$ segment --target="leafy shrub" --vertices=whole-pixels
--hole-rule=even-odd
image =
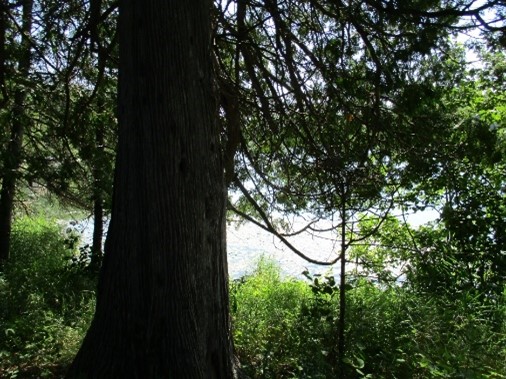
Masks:
[[[351,285],[347,291],[346,340],[346,378],[506,378],[506,303],[484,305],[478,296],[467,293],[449,298],[414,292],[407,286],[381,287],[367,280],[350,278]],[[338,371],[337,352],[337,322],[339,314],[338,287],[332,277],[311,277],[310,287],[303,281],[282,279],[275,264],[262,259],[254,273],[231,284],[232,311],[236,351],[245,371],[251,378],[335,378]]]
[[[506,378],[506,345],[505,304],[486,305],[481,302],[480,297],[469,293],[462,293],[458,298],[432,297],[425,294],[409,297],[406,302],[406,309],[409,316],[408,324],[411,329],[411,344],[409,354],[414,357],[411,364],[420,377],[463,378]]]
[[[25,217],[14,222],[11,240],[11,258],[4,266],[0,283],[0,296],[3,300],[0,304],[0,377],[19,377],[50,376],[61,367],[67,364],[76,351],[93,312],[95,279],[76,266],[71,265],[71,259],[76,253],[76,243],[74,236],[65,236],[57,225],[41,218],[32,219]]]
[[[253,378],[297,378],[304,377],[303,368],[300,363],[302,346],[304,342],[296,331],[299,320],[300,311],[303,301],[309,294],[308,288],[304,283],[292,280],[284,280],[280,277],[279,268],[272,262],[262,258],[253,274],[231,284],[231,303],[233,322],[235,347],[245,373]]]
[[[409,317],[405,308],[405,302],[408,296],[403,289],[395,286],[391,287],[381,288],[373,282],[362,279],[357,279],[354,284],[352,289],[347,293],[348,297],[346,338],[347,344],[347,362],[366,377],[383,378],[410,378],[414,375],[409,364],[406,360],[406,354],[404,350],[410,345],[410,327],[407,321]]]

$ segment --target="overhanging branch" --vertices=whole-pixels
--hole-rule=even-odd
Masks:
[[[234,212],[245,219],[253,223],[262,229],[267,231],[275,236],[293,252],[308,262],[319,265],[328,266],[332,265],[339,261],[339,256],[330,261],[321,261],[312,258],[303,253],[294,246],[280,233],[276,229],[272,224],[266,214],[254,199],[237,177],[233,181],[241,191],[248,201],[254,208],[264,223],[263,225],[252,217],[234,207],[230,202],[228,207]]]

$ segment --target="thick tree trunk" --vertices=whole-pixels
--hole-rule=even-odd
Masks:
[[[14,205],[14,197],[19,168],[22,156],[22,147],[23,137],[27,121],[25,109],[26,91],[23,84],[20,83],[14,94],[11,124],[10,138],[6,150],[3,165],[2,187],[0,193],[0,264],[8,260],[10,251],[10,238]],[[22,52],[18,64],[18,71],[21,79],[26,81],[31,65],[31,47],[29,39],[31,32],[32,20],[33,0],[23,0],[22,31],[24,35],[21,42],[22,48]]]
[[[96,314],[84,342],[69,371],[67,378],[215,378],[226,379],[232,377],[232,346],[229,324],[227,273],[225,243],[225,191],[214,100],[211,63],[210,18],[211,2],[195,0],[158,0],[140,1],[126,0],[120,2],[119,141],[111,222],[106,241],[104,259],[98,287]]]

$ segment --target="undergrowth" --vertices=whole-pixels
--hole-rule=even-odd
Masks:
[[[477,294],[463,293],[450,297],[418,292],[407,284],[382,287],[364,279],[350,277],[347,295],[345,378],[474,378],[497,379],[506,378],[506,309],[505,300],[488,304]],[[60,378],[76,352],[88,327],[94,310],[96,274],[86,269],[84,261],[78,259],[77,239],[62,232],[56,223],[39,218],[18,218],[14,226],[12,236],[12,256],[0,275],[0,378]],[[336,378],[339,367],[337,345],[337,322],[339,314],[339,290],[334,278],[307,274],[308,280],[283,278],[278,267],[271,261],[262,259],[250,275],[230,283],[230,299],[235,349],[244,373],[253,379],[311,378],[315,379]]]
[[[94,307],[94,278],[78,265],[72,263],[78,253],[75,236],[65,235],[55,222],[51,222],[41,218],[22,217],[16,220],[13,226],[11,241],[11,257],[3,268],[0,278],[0,363],[0,378],[43,377],[54,377],[68,365],[80,344],[83,335],[88,326]]]
[[[374,283],[359,278],[351,279],[347,293],[346,340],[346,378],[506,378],[506,304],[482,304],[478,297],[466,294],[450,299],[414,292],[407,286],[394,285],[387,288],[380,288]],[[235,347],[244,372],[252,378],[336,378],[338,370],[337,351],[337,319],[339,315],[338,288],[333,277],[315,277],[309,283],[280,277],[279,268],[271,262],[262,259],[253,274],[231,284],[231,298]]]

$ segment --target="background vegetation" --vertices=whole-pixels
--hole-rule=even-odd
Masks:
[[[346,378],[504,378],[506,374],[506,297],[493,305],[485,305],[476,297],[464,294],[451,298],[415,291],[406,283],[385,287],[358,277],[348,289],[347,337]],[[335,378],[338,371],[337,346],[338,290],[332,277],[314,278],[310,286],[301,280],[282,279],[275,264],[262,260],[253,275],[231,284],[236,349],[245,371],[253,378]]]
[[[0,296],[2,300],[0,304],[0,377],[10,378],[23,377],[61,377],[62,371],[75,355],[93,314],[94,309],[96,274],[86,268],[77,245],[78,237],[72,233],[65,233],[55,220],[50,220],[39,217],[18,217],[13,225],[12,238],[12,256],[0,275]]]
[[[492,299],[484,299],[477,291],[435,292],[424,285],[426,277],[414,275],[402,282],[382,282],[351,274],[347,290],[348,307],[346,328],[347,348],[345,373],[347,378],[506,378],[506,292]],[[39,217],[18,217],[13,227],[12,258],[5,267],[0,280],[0,331],[0,378],[60,378],[76,352],[93,315],[96,272],[89,267],[88,252],[78,250],[76,234],[66,233],[55,221]],[[313,276],[306,272],[306,279],[283,278],[274,262],[262,258],[250,275],[230,283],[231,305],[236,353],[246,374],[253,378],[335,378],[338,371],[338,337],[339,293],[335,278],[328,276]]]

